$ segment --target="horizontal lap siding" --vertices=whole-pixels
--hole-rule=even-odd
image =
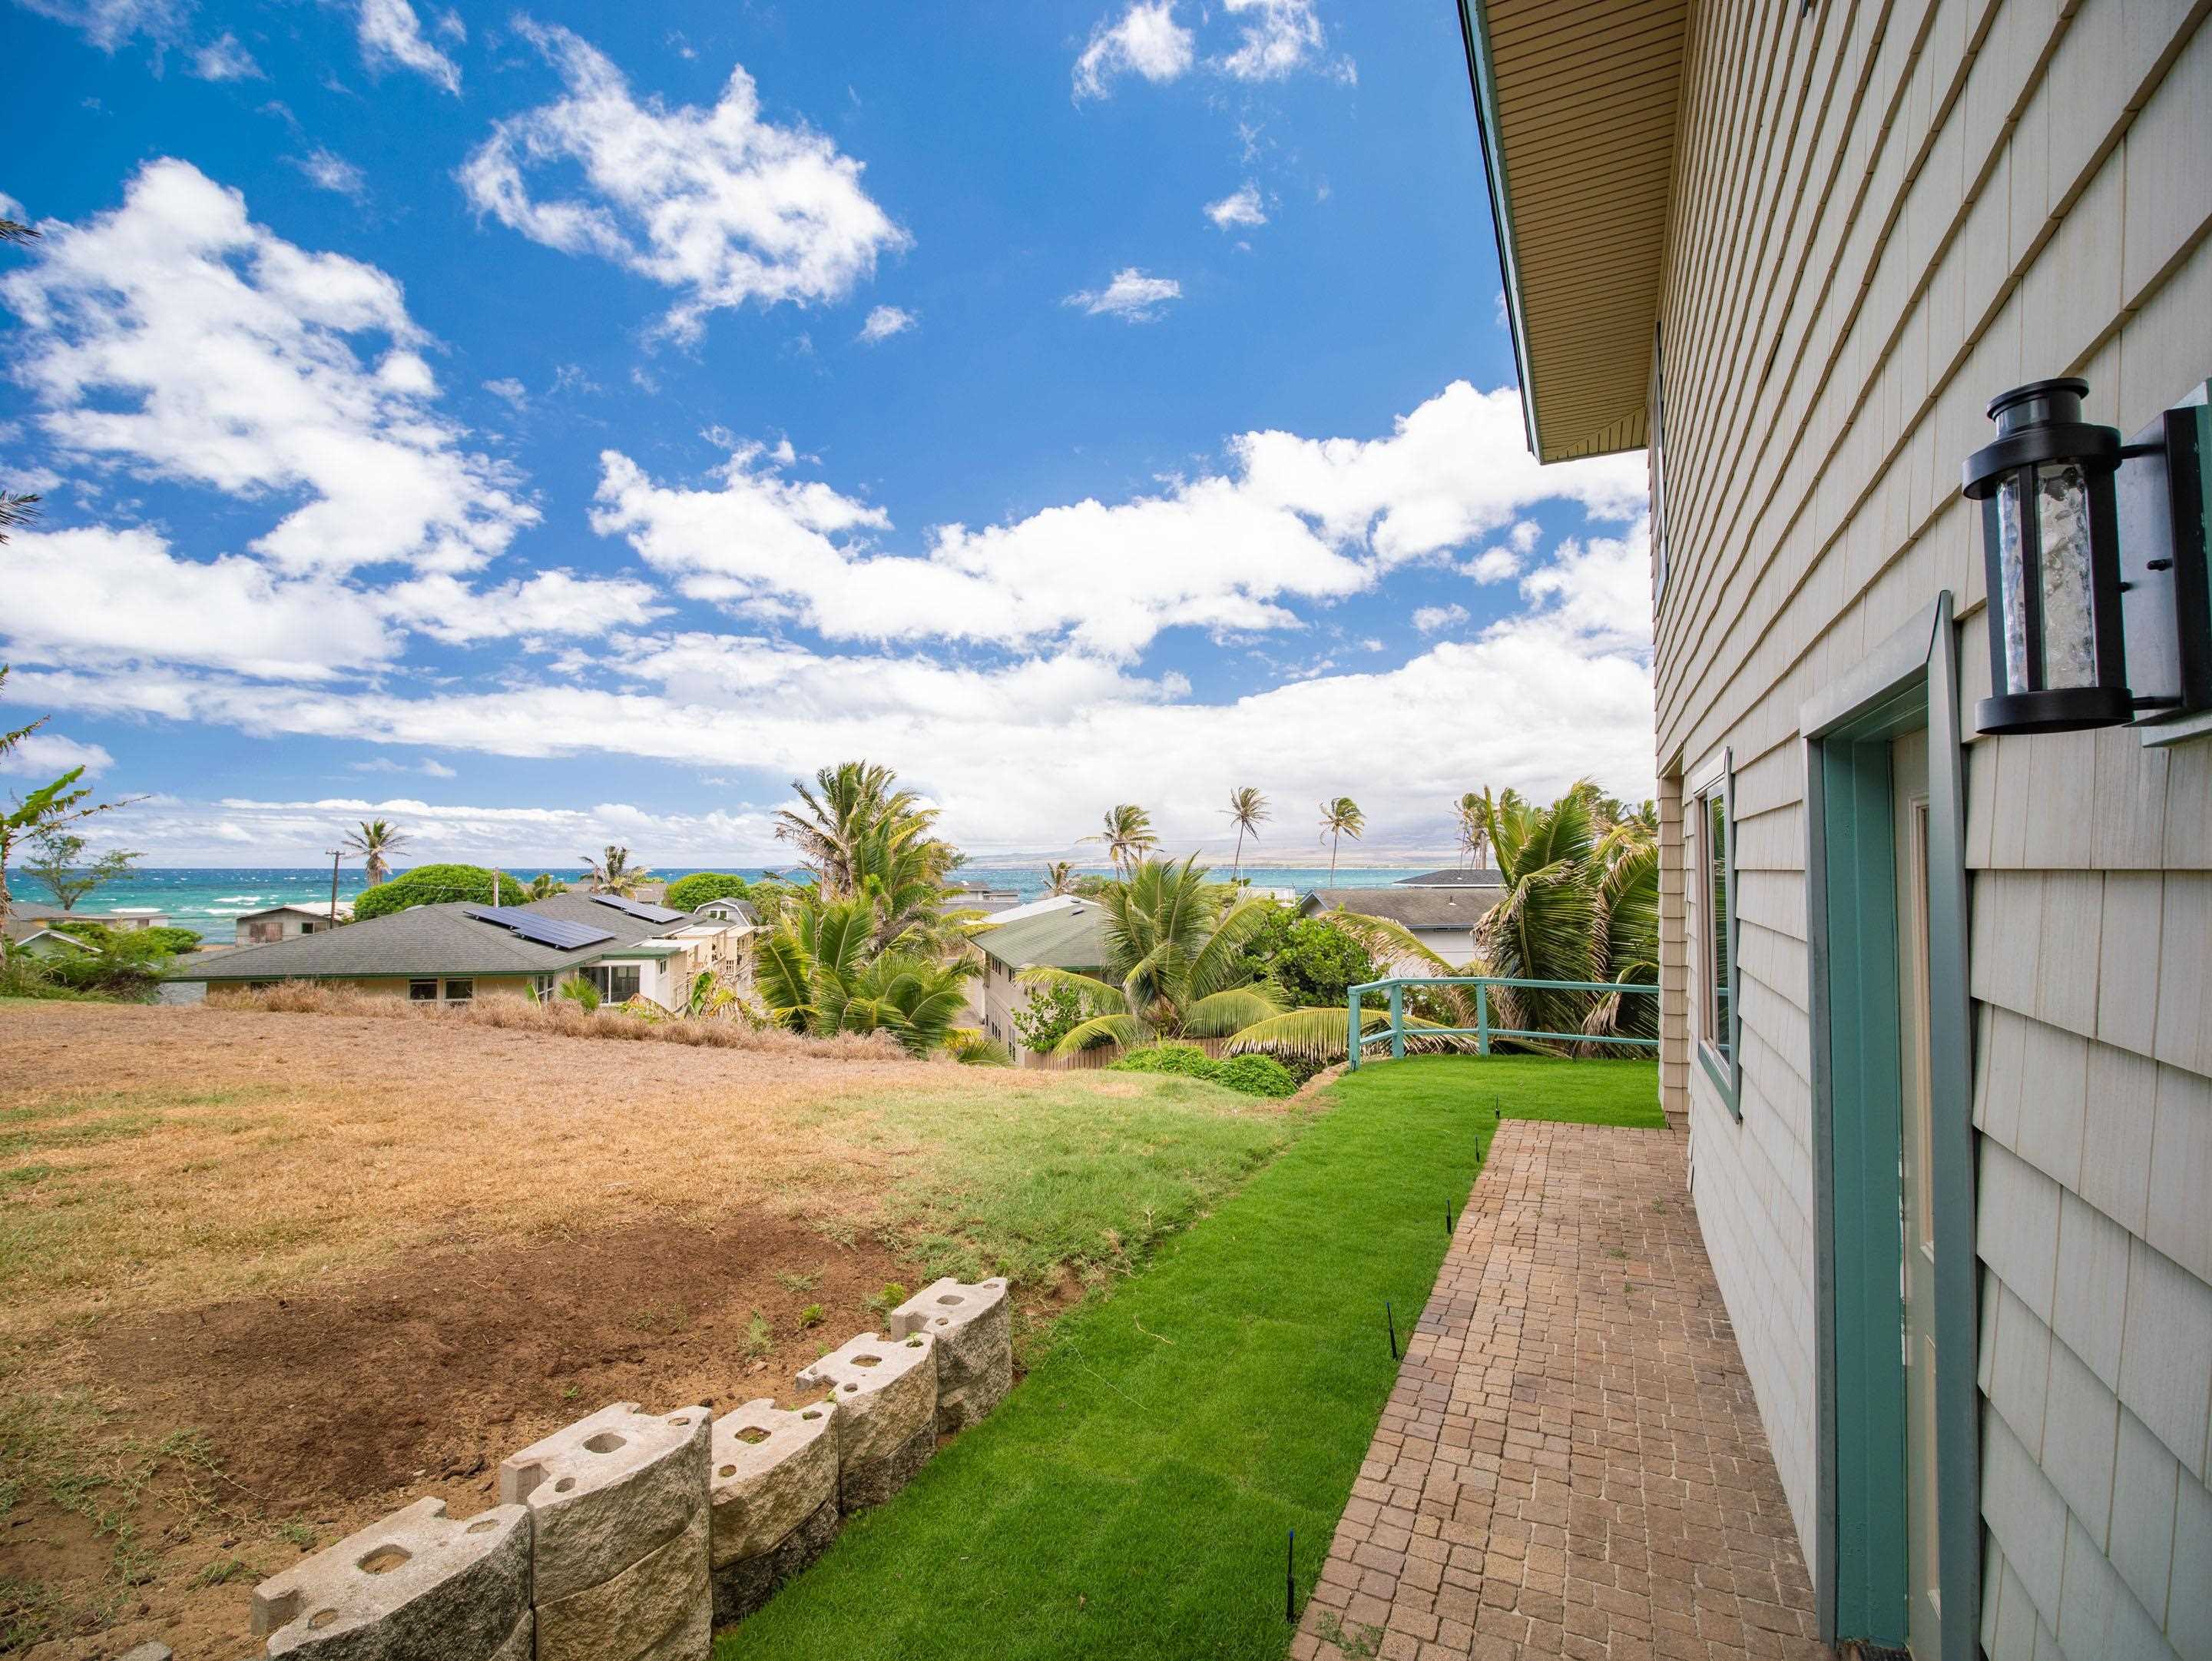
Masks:
[[[1698,1209],[1801,1531],[1814,1497],[1814,1261],[1803,703],[1849,673],[1944,588],[1954,595],[1967,705],[1989,691],[1978,513],[1956,496],[1960,459],[1987,440],[1986,398],[2029,378],[2076,372],[2092,381],[2089,415],[2131,432],[2212,371],[2212,5],[2165,0],[1821,0],[1812,10],[1718,0],[1692,14],[1664,300],[1670,586],[1659,602],[1657,750],[1664,771],[1695,773],[1727,748],[1735,770],[1744,1084],[1739,1123],[1689,1056],[1686,993],[1675,998],[1664,1082],[1690,1112]],[[1994,1655],[2212,1654],[2212,742],[2147,751],[2125,731],[1972,742],[1966,781],[1985,1278],[1983,1369],[1990,1396],[1984,1639]],[[1681,986],[1696,959],[1674,904],[1662,953]],[[2067,1275],[2100,1291],[2060,1296]]]

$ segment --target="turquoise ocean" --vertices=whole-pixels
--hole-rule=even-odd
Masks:
[[[210,933],[242,914],[283,904],[327,904],[331,894],[331,871],[326,867],[149,868],[98,891],[78,904],[78,916],[97,919],[102,913],[126,908],[155,908],[178,925]],[[1042,867],[990,867],[973,864],[959,872],[961,880],[1015,890],[1026,900],[1042,896],[1048,885]],[[1328,867],[1248,867],[1244,869],[1256,888],[1303,891],[1329,884]],[[1339,866],[1337,886],[1380,885],[1431,867],[1423,864],[1356,867],[1347,862]],[[10,872],[10,887],[19,903],[50,903],[52,898],[20,872]],[[340,867],[337,894],[342,901],[357,895],[367,884],[358,867]],[[581,881],[581,869],[553,867],[552,874],[566,881]],[[655,868],[654,876],[671,879],[688,873],[687,867]],[[738,873],[753,878],[765,873],[761,868],[738,867]],[[514,872],[526,880],[542,867],[532,867]]]

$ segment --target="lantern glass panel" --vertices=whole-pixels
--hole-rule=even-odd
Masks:
[[[2029,690],[2027,587],[2022,507],[2026,469],[2006,474],[1999,483],[1996,497],[2001,593],[1993,598],[2000,609],[2004,635],[2006,685],[1998,691],[2014,694]]]
[[[2043,615],[2044,687],[2057,689],[2094,686],[2098,682],[2095,644],[2089,490],[2085,470],[2076,462],[2047,462],[2036,469]]]

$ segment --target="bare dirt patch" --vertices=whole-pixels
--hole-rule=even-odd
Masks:
[[[1185,1223],[1285,1135],[1280,1112],[1178,1080],[1031,1074],[557,1037],[467,1024],[168,1008],[0,1007],[0,1655],[93,1661],[159,1636],[188,1661],[244,1656],[251,1586],[281,1567],[425,1493],[465,1515],[489,1505],[504,1454],[613,1400],[665,1407],[793,1396],[791,1375],[816,1353],[872,1325],[887,1281],[915,1283],[950,1251],[1027,1267],[1026,1303],[1039,1311],[1126,1265],[1129,1240]]]

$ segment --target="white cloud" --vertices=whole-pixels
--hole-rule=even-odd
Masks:
[[[1204,213],[1218,228],[1224,230],[1242,227],[1258,227],[1269,222],[1257,186],[1249,180],[1237,192],[1205,207]]]
[[[1519,574],[1523,562],[1510,548],[1492,547],[1461,563],[1457,569],[1479,583],[1487,584],[1504,581]]]
[[[518,379],[507,377],[481,382],[483,389],[507,402],[519,414],[527,410],[529,400],[526,386]]]
[[[1418,608],[1412,614],[1411,619],[1415,628],[1424,635],[1431,635],[1466,622],[1470,615],[1463,605],[1455,603],[1444,605],[1432,605]]]
[[[796,622],[836,641],[970,640],[1026,649],[1053,641],[1114,658],[1141,653],[1162,630],[1186,625],[1218,631],[1299,628],[1293,601],[1334,601],[1372,587],[1383,570],[1414,559],[1443,557],[1475,538],[1507,527],[1532,503],[1564,497],[1602,517],[1627,520],[1642,510],[1644,472],[1636,456],[1539,469],[1524,450],[1516,396],[1508,388],[1484,395],[1457,381],[1378,439],[1310,441],[1281,432],[1249,432],[1230,441],[1231,470],[1175,482],[1158,494],[1108,505],[1094,499],[1049,507],[1000,526],[937,526],[922,556],[880,551],[874,538],[893,528],[887,511],[823,484],[787,478],[798,459],[789,444],[740,447],[705,489],[659,483],[622,451],[604,451],[593,526],[605,535],[623,535],[646,564],[674,578],[681,592],[762,623]]]
[[[1194,35],[1174,20],[1174,0],[1132,0],[1118,21],[1101,20],[1095,27],[1073,70],[1075,99],[1106,97],[1113,78],[1132,71],[1155,83],[1172,81],[1188,70],[1194,60]]]
[[[191,71],[198,78],[214,82],[266,77],[250,52],[228,30],[194,54]]]
[[[947,830],[975,851],[1063,849],[1109,800],[1146,801],[1176,847],[1219,835],[1210,806],[1229,785],[1250,782],[1291,803],[1343,789],[1342,758],[1282,735],[1333,729],[1352,711],[1380,712],[1425,741],[1364,754],[1356,788],[1379,848],[1448,849],[1447,802],[1483,783],[1547,792],[1586,771],[1637,795],[1649,791],[1650,678],[1640,468],[1611,461],[1537,469],[1523,449],[1514,394],[1453,384],[1376,438],[1314,440],[1262,431],[1230,440],[1224,465],[1130,500],[1055,504],[990,527],[921,526],[921,552],[890,551],[896,527],[884,507],[799,473],[811,465],[789,441],[743,447],[701,486],[657,481],[619,450],[605,453],[595,523],[683,591],[747,619],[730,631],[653,631],[656,603],[646,582],[544,573],[483,589],[433,576],[376,594],[329,578],[289,578],[244,559],[183,562],[150,531],[50,533],[84,543],[34,552],[27,626],[10,590],[0,631],[55,638],[18,660],[11,695],[37,709],[213,723],[249,733],[382,744],[410,766],[425,755],[620,756],[748,777],[763,795],[729,819],[714,860],[772,857],[763,818],[791,773],[852,754],[886,760],[945,806]],[[1393,566],[1540,538],[1530,508],[1553,501],[1628,522],[1621,533],[1581,532],[1522,575],[1510,615],[1470,633],[1457,618],[1407,659],[1373,642],[1375,605],[1362,607],[1358,673],[1321,628],[1333,602],[1382,587]],[[1189,679],[1142,655],[1160,630],[1185,625],[1227,633],[1312,630],[1273,684],[1241,697],[1194,694]],[[563,634],[588,643],[457,678],[392,673],[401,624],[456,641]],[[250,804],[177,810],[174,852],[221,846],[218,824],[252,824],[257,850],[288,845],[282,824]],[[647,818],[631,844],[673,863],[699,830]],[[478,846],[536,859],[526,819],[483,823]],[[312,820],[313,803],[267,807]],[[350,626],[349,651],[326,643]]]
[[[81,30],[91,44],[109,53],[136,35],[144,34],[157,48],[173,42],[180,36],[191,7],[190,0],[18,0],[27,10]]]
[[[447,575],[430,575],[396,586],[379,597],[384,614],[446,643],[459,644],[492,639],[550,635],[588,637],[641,625],[667,612],[650,585],[632,578],[580,579],[565,571],[551,570],[493,587],[473,590]]]
[[[38,781],[41,785],[80,767],[88,781],[113,766],[113,757],[102,745],[84,744],[51,733],[33,732],[0,755],[0,774],[19,776]]]
[[[1151,277],[1134,267],[1125,268],[1118,272],[1103,289],[1079,291],[1066,297],[1063,304],[1081,307],[1090,315],[1113,315],[1130,323],[1155,321],[1165,303],[1182,298],[1182,289],[1178,280]]]
[[[370,760],[349,763],[347,770],[360,773],[385,774],[419,773],[424,776],[443,779],[459,776],[457,770],[433,758],[427,758],[411,767],[387,757],[380,757]]]
[[[863,344],[873,344],[914,328],[919,323],[916,315],[907,309],[890,306],[877,306],[869,313],[858,338]]]
[[[1214,62],[1218,69],[1235,78],[1246,81],[1280,80],[1320,60],[1326,39],[1314,0],[1224,0],[1229,16],[1243,19],[1237,49]],[[1341,59],[1329,68],[1341,79],[1354,80],[1357,75],[1349,59]]]
[[[373,70],[395,64],[420,73],[457,96],[461,88],[459,67],[424,36],[419,19],[408,0],[361,0],[356,32],[365,63]],[[465,30],[446,29],[447,34],[465,39]]]
[[[697,633],[615,640],[590,685],[531,684],[410,697],[386,691],[270,686],[160,672],[103,678],[63,672],[27,673],[18,695],[48,708],[182,715],[264,733],[532,757],[600,754],[663,760],[706,770],[745,767],[769,779],[763,800],[715,831],[727,838],[711,858],[775,858],[765,818],[786,776],[846,755],[885,761],[945,807],[946,831],[974,852],[1066,848],[1109,800],[1146,802],[1172,848],[1218,839],[1213,802],[1232,784],[1255,783],[1283,803],[1316,800],[1345,788],[1342,757],[1283,735],[1335,730],[1355,710],[1424,734],[1424,743],[1364,751],[1357,786],[1376,847],[1449,847],[1446,806],[1462,791],[1486,784],[1551,793],[1587,772],[1627,794],[1650,791],[1651,684],[1647,639],[1615,634],[1615,587],[1643,549],[1641,526],[1619,542],[1580,551],[1530,591],[1523,610],[1468,639],[1443,641],[1401,665],[1369,672],[1328,672],[1237,698],[1198,702],[1180,681],[1139,678],[1078,650],[980,668],[919,656],[823,654],[778,641]],[[672,864],[696,844],[647,818],[629,843],[654,861]],[[572,811],[529,809],[485,824],[477,847],[532,849],[529,813]],[[405,806],[408,818],[459,812]],[[339,811],[334,804],[295,804],[290,811]]]
[[[137,660],[208,666],[252,676],[307,681],[380,664],[396,654],[398,642],[368,596],[324,578],[286,579],[243,556],[199,563],[174,557],[161,537],[149,529],[83,529],[15,533],[9,545],[8,603],[0,614],[0,632],[19,661],[75,665]]]
[[[742,66],[734,67],[720,102],[711,109],[636,102],[623,74],[603,53],[569,31],[521,20],[517,26],[560,72],[568,95],[501,123],[460,169],[460,182],[475,208],[548,247],[603,257],[685,295],[665,318],[665,328],[679,339],[696,337],[710,311],[747,303],[834,301],[872,275],[879,255],[905,247],[910,239],[861,188],[862,164],[841,153],[831,139],[802,125],[780,127],[763,119],[754,81]],[[574,197],[533,198],[526,175],[532,168],[568,161],[580,167],[586,189]]]
[[[299,170],[317,187],[360,201],[366,194],[366,177],[362,168],[327,149],[319,146],[305,157],[285,157],[288,163]]]
[[[403,558],[431,570],[471,569],[501,551],[538,511],[515,496],[508,468],[461,447],[465,431],[434,410],[435,380],[422,353],[432,344],[409,316],[399,285],[378,268],[335,254],[310,252],[249,222],[244,198],[183,161],[162,159],[141,168],[119,209],[76,227],[50,226],[36,262],[0,278],[0,296],[22,319],[14,373],[46,405],[40,424],[63,453],[119,462],[144,474],[189,480],[241,497],[305,498],[254,546],[289,571],[332,570]],[[365,364],[355,343],[380,354]]]

